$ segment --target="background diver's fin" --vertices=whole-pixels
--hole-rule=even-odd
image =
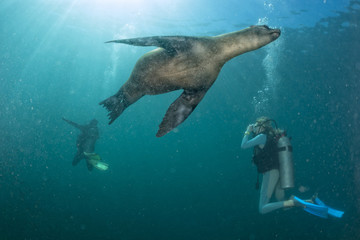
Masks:
[[[208,89],[202,90],[186,90],[171,104],[166,113],[163,120],[159,126],[159,129],[156,135],[158,138],[166,134],[183,122],[193,111],[202,99],[206,93]]]
[[[115,40],[104,42],[107,43],[120,43],[132,45],[137,46],[155,46],[163,48],[167,50],[167,52],[173,53],[187,49],[191,47],[194,41],[196,41],[200,39],[200,38],[195,37],[179,36],[152,36],[154,37],[149,37],[137,38],[125,39]]]
[[[87,162],[89,170],[92,170],[93,166],[94,167],[100,170],[104,171],[108,169],[109,167],[109,165],[108,164],[101,161],[101,157],[98,154],[94,153],[88,153],[84,152],[85,157],[86,155],[87,161]]]
[[[305,201],[297,197],[293,197],[295,198],[293,199],[297,201],[305,208],[303,209],[309,213],[322,218],[328,218],[328,207],[326,206],[318,205],[311,203]]]
[[[91,152],[83,152],[85,156],[92,156],[97,154],[93,152],[89,153]]]
[[[104,171],[108,170],[109,166],[107,163],[102,162],[98,161],[97,163],[93,165],[94,167],[102,171]]]
[[[92,160],[101,160],[101,158],[98,154],[94,153],[90,153],[84,152],[84,155],[88,158]]]

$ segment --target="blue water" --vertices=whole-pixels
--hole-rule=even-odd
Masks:
[[[1,0],[0,8],[0,239],[124,239],[128,240],[149,239],[215,239],[360,239],[360,168],[359,83],[360,75],[359,44],[360,2],[347,0],[288,0],[250,1],[128,0],[52,0]],[[264,23],[282,30],[280,38],[266,47],[237,57],[225,65],[215,83],[189,118],[174,131],[161,138],[154,137],[168,106],[180,95],[181,91],[155,96],[146,96],[127,109],[110,127],[107,123],[107,111],[97,104],[116,92],[127,79],[139,57],[153,48],[102,43],[112,39],[162,35],[212,36]],[[258,214],[259,192],[255,190],[256,170],[251,163],[251,150],[240,150],[240,144],[246,126],[262,115],[270,116],[292,136],[296,177],[296,187],[288,193],[307,199],[316,191],[324,202],[345,212],[343,219],[320,219],[299,209],[282,210],[263,215]],[[76,150],[76,138],[79,132],[61,120],[62,116],[84,125],[94,118],[99,120],[100,136],[95,149],[111,167],[107,172],[94,171],[88,172],[84,161],[74,168],[71,163]]]

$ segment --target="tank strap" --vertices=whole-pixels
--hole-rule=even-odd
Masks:
[[[286,151],[287,150],[291,152],[293,151],[292,146],[290,145],[288,146],[286,146],[278,148],[278,152]]]

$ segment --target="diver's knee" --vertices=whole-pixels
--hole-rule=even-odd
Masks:
[[[260,206],[259,209],[259,213],[262,214],[266,214],[265,210],[264,212],[264,207]]]

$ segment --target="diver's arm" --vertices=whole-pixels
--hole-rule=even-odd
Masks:
[[[68,120],[63,117],[62,119],[69,124],[81,130],[83,130],[83,126],[80,125],[72,121]]]
[[[267,138],[265,134],[260,134],[253,138],[249,140],[249,134],[245,134],[242,140],[241,147],[243,149],[244,149],[257,146],[258,145],[263,145],[267,142],[266,141]]]

